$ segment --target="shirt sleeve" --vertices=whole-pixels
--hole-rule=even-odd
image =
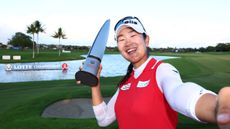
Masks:
[[[105,127],[109,125],[116,120],[116,114],[115,116],[114,106],[119,92],[119,88],[107,104],[103,101],[101,104],[94,106],[93,105],[93,109],[98,125],[102,127]]]
[[[207,93],[213,94],[217,95],[213,92],[205,89],[199,85],[195,83],[189,82],[182,82],[180,75],[177,69],[171,65],[167,63],[162,63],[157,69],[156,74],[156,78],[159,88],[163,93],[166,99],[172,108],[176,111],[182,114],[201,122],[197,117],[195,113],[195,107],[197,102],[201,96]]]

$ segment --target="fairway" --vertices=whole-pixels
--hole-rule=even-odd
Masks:
[[[59,61],[74,60],[78,59],[82,59],[84,58],[80,56],[87,53],[87,51],[79,50],[72,51],[71,53],[62,53],[59,57],[58,55],[58,51],[52,50],[44,50],[39,52],[41,53],[37,54],[36,52],[34,60],[32,57],[32,50],[28,49],[30,50],[9,50],[1,49],[0,52],[0,56],[2,59],[2,55],[10,55],[11,57],[11,58],[15,55],[19,55],[21,56],[21,60],[2,60],[1,58],[0,63],[13,63],[30,62],[48,62]]]
[[[89,87],[81,85],[76,85],[75,80],[61,80],[59,81],[42,81],[32,82],[10,83],[0,83],[0,129],[71,129],[100,129],[97,124],[95,119],[77,119],[43,118],[42,119],[41,114],[46,107],[51,104],[55,102],[63,99],[80,98],[90,98],[91,94]],[[181,58],[166,60],[165,62],[171,63],[173,65],[179,70],[183,81],[189,81],[198,83],[206,88],[218,93],[219,89],[224,86],[230,86],[230,52],[226,53],[187,53],[183,54],[177,53],[164,53],[159,55],[176,56],[181,57]],[[217,129],[217,125],[207,124],[202,124],[181,115],[179,117],[179,123],[177,129]],[[102,92],[103,96],[106,97],[112,96],[116,90],[116,85],[121,77],[110,77],[108,78],[101,78]],[[116,122],[115,123],[105,128],[106,129],[118,129]]]

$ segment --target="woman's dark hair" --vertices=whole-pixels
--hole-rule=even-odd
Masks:
[[[133,68],[133,64],[131,63],[130,63],[127,69],[127,71],[126,75],[122,78],[118,84],[118,86],[119,86],[124,83],[128,80],[132,72]],[[149,58],[149,54],[151,49],[148,47],[147,46],[147,50],[146,53],[147,51],[147,55]],[[146,39],[147,36],[144,32],[143,34],[143,38]]]

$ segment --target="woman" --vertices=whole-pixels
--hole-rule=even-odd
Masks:
[[[126,60],[130,62],[127,73],[121,81],[120,81],[118,89],[107,105],[103,100],[100,89],[100,83],[96,86],[92,87],[92,99],[93,109],[99,126],[106,126],[117,120],[120,129],[175,129],[177,124],[177,112],[181,113],[198,121],[207,122],[218,123],[222,129],[229,128],[228,124],[230,123],[230,102],[225,98],[230,96],[230,88],[228,87],[221,89],[218,96],[211,91],[205,89],[197,84],[189,82],[183,83],[176,68],[169,64],[158,61],[148,56],[149,37],[144,27],[138,18],[129,16],[119,20],[114,29],[118,48],[121,54]],[[97,77],[100,78],[100,72],[102,68],[100,67]]]

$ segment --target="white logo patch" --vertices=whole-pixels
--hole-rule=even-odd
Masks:
[[[127,84],[122,86],[121,89],[122,90],[129,90],[131,85],[131,83],[129,83]]]
[[[151,80],[146,80],[148,81],[139,81],[137,85],[138,89],[139,88],[147,87],[150,81]]]

